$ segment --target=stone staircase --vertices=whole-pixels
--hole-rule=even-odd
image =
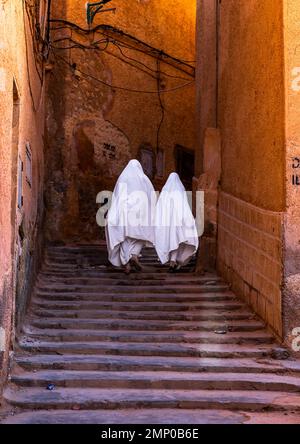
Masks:
[[[104,246],[57,246],[48,248],[43,266],[37,281],[29,313],[16,349],[9,383],[4,392],[6,418],[3,423],[145,423],[176,424],[271,422],[300,422],[300,362],[292,359],[279,361],[272,358],[278,345],[250,309],[240,302],[221,279],[215,275],[196,276],[190,267],[186,267],[178,274],[169,274],[158,262],[153,250],[145,250],[143,273],[127,276],[107,264]]]

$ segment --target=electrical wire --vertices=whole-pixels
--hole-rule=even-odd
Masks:
[[[160,135],[161,129],[163,125],[165,117],[165,108],[162,100],[161,93],[161,87],[160,89],[161,83],[161,79],[160,64],[160,60],[157,60],[157,92],[160,106],[161,110],[161,117],[158,128],[157,133],[156,153],[157,155],[160,147]]]
[[[145,67],[154,73],[156,73],[156,71],[147,65],[140,61],[126,55],[122,49],[122,47],[128,47],[119,43],[113,42],[112,42],[119,50],[121,52],[122,56],[130,60],[134,61],[139,64]],[[183,77],[172,75],[168,73],[161,71],[160,72],[160,73],[168,77],[188,81],[188,79]]]
[[[117,56],[113,53],[107,51],[108,54],[112,56],[117,58],[125,63],[129,64],[130,66],[134,67],[156,79],[157,72],[153,69],[144,63],[136,59],[125,54],[122,48],[129,48],[125,45],[122,45],[114,40],[109,38],[101,39],[93,43],[88,46],[75,40],[70,37],[64,37],[59,39],[54,40],[53,43],[58,43],[66,41],[74,43],[73,45],[67,46],[57,46],[52,44],[53,48],[60,50],[75,49],[81,49],[106,51],[109,45],[110,44],[114,45],[119,51],[123,57],[133,62],[134,62],[150,71],[151,73],[148,72],[134,64],[128,63],[123,59]],[[170,78],[183,80],[188,81],[187,77],[172,75],[164,71],[160,70],[160,73],[165,76]],[[106,43],[105,48],[99,48],[97,45],[100,43]],[[150,73],[156,74],[154,75]]]
[[[52,23],[60,23],[65,26],[61,26],[52,28],[53,30],[66,29],[72,28],[80,32],[85,34],[89,34],[98,32],[109,37],[109,33],[113,32],[116,35],[124,39],[124,37],[129,39],[136,44],[144,47],[144,51],[139,48],[132,47],[132,49],[142,52],[156,58],[159,57],[163,61],[168,64],[174,66],[174,62],[177,66],[178,64],[177,69],[184,71],[186,74],[194,76],[189,72],[185,72],[186,69],[195,71],[195,68],[186,62],[175,57],[171,56],[163,51],[152,47],[146,43],[139,39],[119,29],[109,25],[99,25],[92,29],[87,29],[83,28],[76,24],[62,19],[54,19],[49,21]],[[171,62],[172,59],[173,65]]]
[[[26,1],[23,3],[23,11],[24,9],[24,3],[25,3],[25,9],[28,21],[30,33],[31,33],[31,37],[33,48],[35,66],[40,82],[43,83],[43,67],[42,70],[42,75],[40,72],[38,65],[41,62],[38,59],[39,52],[37,47],[36,44],[37,40],[38,40],[36,35],[34,32],[33,27],[34,27],[33,23],[35,19],[34,15],[31,12],[30,14],[28,8],[33,9],[37,8],[36,7],[36,6],[31,5]]]
[[[25,43],[26,61],[26,65],[28,81],[29,89],[33,107],[34,112],[36,112],[35,98],[34,97],[33,92],[29,67],[29,62],[28,45],[26,28],[25,17],[25,3],[22,4],[23,8],[23,19],[24,33]]]
[[[139,67],[127,60],[125,60],[121,57],[114,53],[108,50],[106,50],[105,53],[112,57],[116,58],[126,64],[136,69],[137,69],[153,79],[156,80],[156,75],[153,74],[145,70],[141,67]]]
[[[110,84],[92,75],[81,70],[79,69],[81,68],[76,67],[76,71],[83,75],[83,76],[88,77],[97,82],[112,89],[125,91],[135,93],[152,94],[156,94],[158,93],[157,89],[156,91],[131,89],[129,88],[123,87],[116,85]],[[161,90],[158,91],[161,93],[167,93],[174,92],[181,89],[185,88],[194,84],[194,80],[173,88]],[[57,55],[58,58],[68,65],[73,69],[72,64],[65,59],[64,57]]]

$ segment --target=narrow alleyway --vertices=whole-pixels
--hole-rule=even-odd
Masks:
[[[264,326],[216,275],[196,276],[189,267],[176,275],[170,275],[159,265],[153,250],[146,251],[143,274],[128,277],[106,265],[105,247],[87,246],[58,246],[48,248],[42,270],[38,277],[30,309],[16,351],[9,385],[4,392],[7,423],[246,423],[250,421],[300,421],[300,363],[291,359],[276,361],[273,354],[278,346]]]

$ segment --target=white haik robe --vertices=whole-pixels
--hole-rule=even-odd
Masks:
[[[172,173],[169,177],[160,195],[156,206],[155,223],[155,244],[156,250],[161,262],[165,264],[171,261],[177,262],[180,266],[188,263],[192,256],[196,253],[199,246],[199,240],[195,220],[191,211],[187,196],[186,191],[177,173]]]
[[[154,242],[154,215],[156,199],[156,195],[152,184],[148,177],[144,174],[141,164],[136,160],[131,160],[118,179],[113,193],[112,202],[107,218],[106,236],[109,260],[114,266],[119,267],[128,263],[133,255],[139,255],[144,246],[153,246]]]

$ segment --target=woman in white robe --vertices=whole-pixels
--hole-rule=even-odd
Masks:
[[[137,160],[131,160],[120,176],[113,192],[112,203],[107,215],[106,236],[109,260],[116,267],[125,267],[125,271],[128,275],[133,268],[140,272],[142,268],[138,259],[144,246],[154,246],[154,228],[153,224],[156,195],[152,183],[144,173],[142,166]]]
[[[155,245],[157,253],[162,264],[170,263],[170,271],[178,270],[182,266],[186,265],[197,251],[199,246],[199,239],[195,221],[187,197],[186,191],[177,173],[172,173],[169,177],[160,195],[156,206],[155,223]]]

